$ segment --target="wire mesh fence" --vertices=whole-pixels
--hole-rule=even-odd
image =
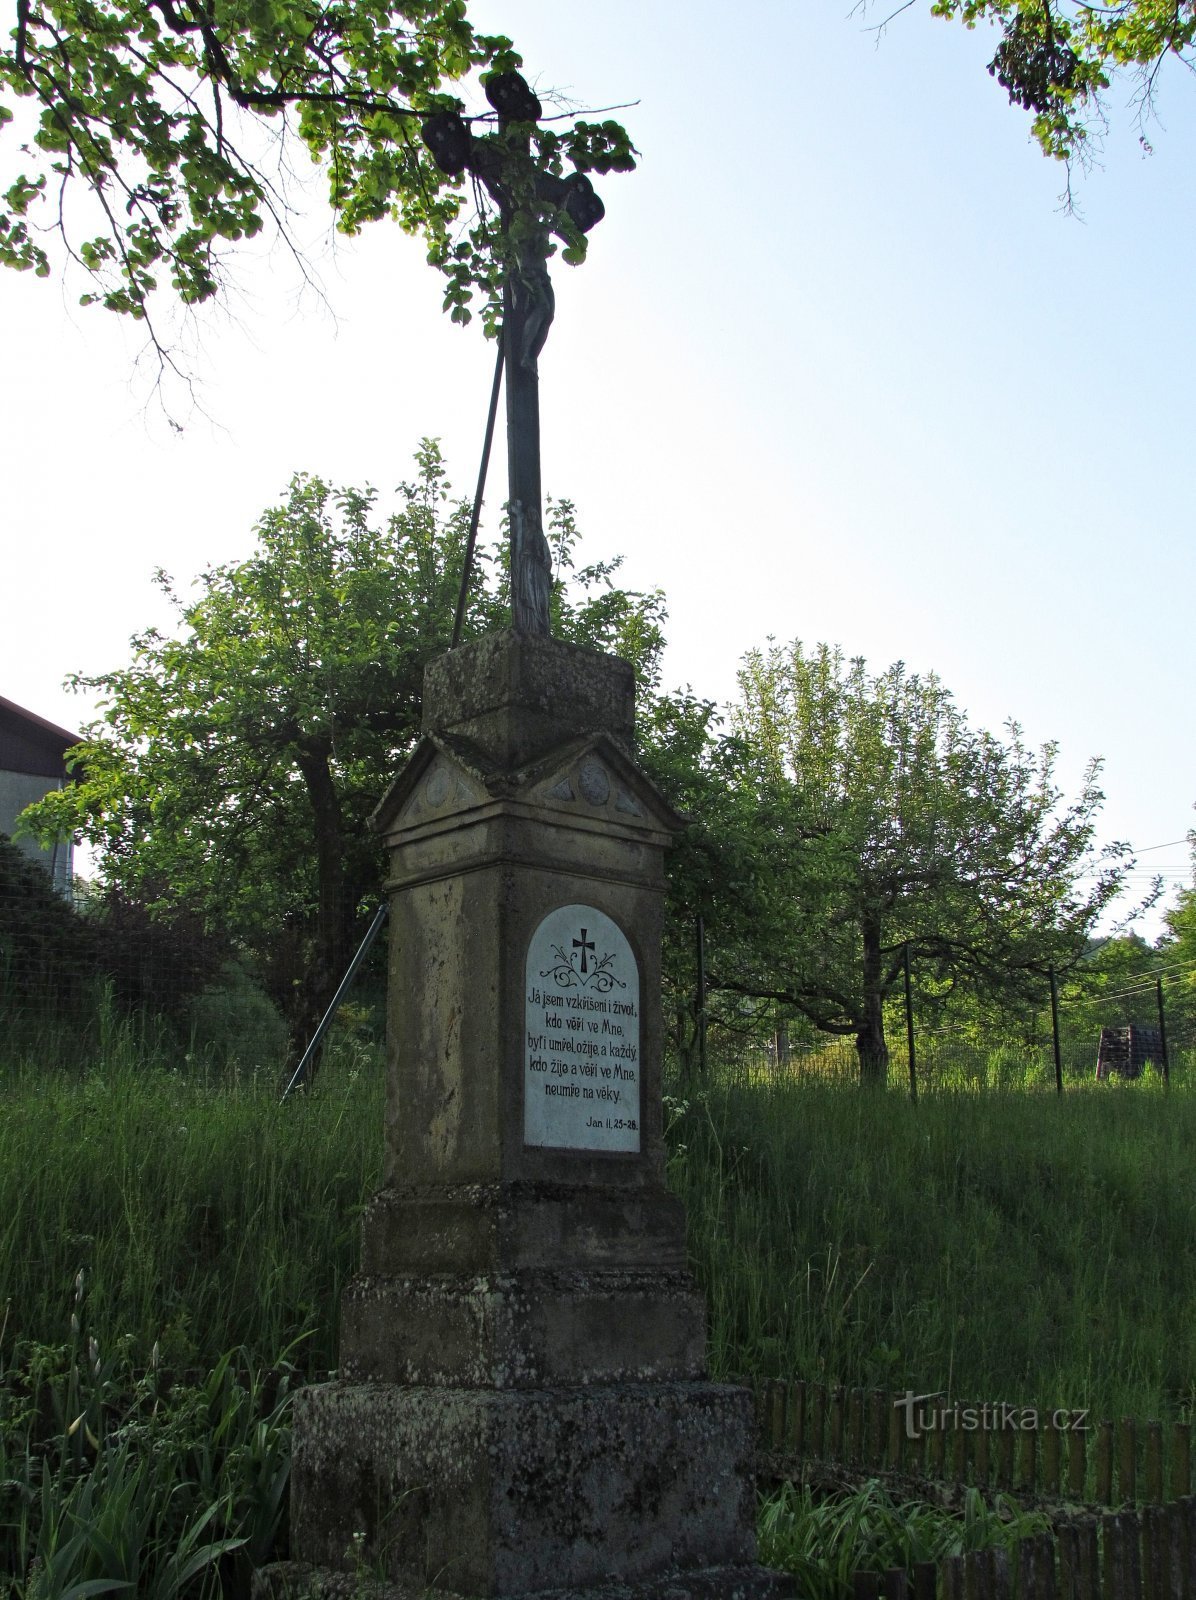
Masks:
[[[64,896],[39,866],[8,850],[0,874],[0,1052],[91,1052],[118,1023],[136,1026],[175,1053],[280,1070],[295,1045],[279,995],[230,944],[182,913],[163,918],[138,905],[78,889]],[[1099,1081],[1196,1081],[1196,963],[1142,947],[1137,965],[1039,975],[1028,990],[1025,972],[1011,974],[1009,994],[948,1001],[919,990],[918,973],[885,1004],[884,1027],[887,1060],[879,1077],[914,1094],[942,1089],[1062,1089]],[[688,1047],[680,1049],[682,1075],[692,1078],[704,1056],[720,1075],[858,1082],[862,1073],[855,1038],[819,1033],[800,1017],[768,1004],[720,1006],[716,999],[704,1016],[690,1004]],[[357,986],[336,1013],[341,1033],[380,1048],[384,1026],[380,987],[381,962],[376,959],[374,983]]]
[[[1175,992],[1170,1009],[1164,980],[1164,1026],[1160,1029],[1155,979],[1130,996],[1060,1002],[1057,1042],[1049,1011],[1037,1019],[995,1011],[978,1020],[934,1026],[914,1020],[912,1065],[906,1022],[898,1006],[886,1017],[887,1083],[917,1093],[937,1090],[1031,1089],[1054,1092],[1096,1083],[1196,1081],[1196,1027],[1188,994]],[[859,1082],[861,1075],[860,1054],[850,1036],[809,1037],[800,1025],[772,1018],[752,1030],[724,1028],[710,1021],[708,1052],[713,1071],[734,1077]]]
[[[198,919],[181,913],[165,919],[116,896],[101,898],[77,885],[65,895],[36,863],[28,861],[10,848],[4,851],[0,875],[0,1050],[7,1058],[40,1059],[49,1064],[83,1063],[110,1047],[118,1030],[126,1042],[136,1036],[141,1045],[179,1060],[199,1051],[218,1061],[238,1057],[256,1064],[280,1066],[287,1044],[287,1031],[279,1009],[235,957],[227,941],[206,932]]]
[[[143,1058],[282,1074],[308,1043],[304,982],[311,963],[312,921],[297,914],[272,931],[265,947],[243,948],[165,888],[153,904],[80,882],[57,884],[39,863],[0,835],[0,1061],[84,1066],[119,1049],[135,1048]],[[365,1062],[380,1055],[384,1032],[385,941],[376,941],[374,962],[337,1006],[326,1044],[342,1055],[347,1046]]]
[[[1196,1079],[1196,962],[1143,947],[1118,950],[1116,961],[1095,959],[1064,974],[1010,970],[1008,992],[990,982],[982,999],[965,993],[948,997],[919,991],[916,968],[884,1003],[883,1050],[873,1080],[905,1087],[912,1095],[937,1089],[1037,1089],[1057,1091],[1103,1081],[1169,1085],[1172,1080]],[[862,1075],[861,1050],[853,1034],[820,1032],[797,1011],[710,992],[703,1008],[701,987],[694,998],[683,997],[674,1009],[677,1070],[690,1079],[706,1070],[733,1077],[858,1082]],[[876,1042],[871,1040],[872,1066],[877,1066]]]

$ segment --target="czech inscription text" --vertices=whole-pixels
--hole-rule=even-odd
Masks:
[[[526,964],[525,1015],[525,1144],[536,1146],[607,1151],[638,1151],[640,1147],[639,1037],[639,970],[627,939],[614,920],[592,906],[572,905],[559,908],[542,920],[530,940]]]

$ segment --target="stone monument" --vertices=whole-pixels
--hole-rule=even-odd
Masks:
[[[754,1565],[754,1421],[747,1391],[707,1381],[703,1306],[686,1267],[683,1208],[664,1188],[659,964],[664,854],[679,819],[632,759],[633,675],[628,663],[542,637],[506,633],[478,640],[436,661],[426,673],[423,739],[375,816],[390,853],[389,1079],[384,1183],[365,1216],[362,1269],[343,1295],[340,1378],[296,1395],[292,1497],[293,1562],[260,1575],[263,1594],[348,1595],[358,1569],[386,1579],[380,1594],[783,1596],[789,1582]]]
[[[274,1600],[355,1595],[370,1574],[376,1596],[702,1597],[771,1600],[791,1594],[790,1580],[755,1566],[754,1422],[748,1392],[707,1379],[704,1308],[686,1266],[683,1208],[665,1189],[661,1083],[660,951],[665,849],[682,822],[633,760],[634,678],[629,663],[548,638],[549,577],[541,525],[536,360],[552,311],[547,271],[524,253],[509,265],[504,333],[508,395],[513,629],[449,651],[425,672],[422,739],[373,818],[389,850],[388,1097],[384,1183],[365,1216],[361,1270],[343,1294],[339,1379],[295,1395],[291,1560],[258,1574],[257,1594]],[[589,186],[528,170],[526,123],[540,107],[516,73],[487,85],[500,119],[499,141],[475,140],[453,114],[438,114],[438,159],[475,171],[512,215],[520,195],[576,209],[578,227],[602,215]]]

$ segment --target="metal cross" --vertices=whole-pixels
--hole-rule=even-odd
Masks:
[[[564,179],[539,167],[531,153],[531,126],[542,116],[542,104],[519,73],[507,72],[489,77],[484,92],[498,115],[498,134],[475,137],[458,112],[440,112],[423,120],[422,137],[440,168],[454,177],[467,170],[482,183],[498,207],[502,231],[509,247],[504,281],[502,334],[506,379],[512,625],[516,632],[548,635],[552,579],[550,550],[543,531],[537,361],[553,320],[555,303],[547,266],[551,222],[544,222],[545,202],[566,214],[580,231],[587,232],[604,216],[604,207],[585,173],[576,171]]]

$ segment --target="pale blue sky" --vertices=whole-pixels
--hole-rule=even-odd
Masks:
[[[1148,158],[1119,88],[1100,167],[1076,183],[1082,221],[1059,213],[1063,173],[1028,141],[1028,122],[984,71],[994,40],[909,11],[877,43],[842,0],[748,0],[732,10],[700,2],[473,0],[475,22],[514,37],[533,80],[593,106],[638,99],[623,115],[643,156],[639,173],[601,180],[608,211],[580,271],[557,267],[558,319],[542,361],[546,486],[576,501],[588,556],[624,552],[629,583],[665,588],[671,611],[667,680],[725,699],[742,653],[767,638],[833,641],[881,669],[895,658],[940,675],[980,726],[1018,717],[1032,742],[1059,738],[1069,785],[1092,754],[1106,757],[1104,832],[1146,848],[1184,837],[1196,798],[1193,728],[1192,296],[1196,97],[1181,71],[1165,79]],[[282,255],[246,250],[233,315],[205,315],[192,357],[207,412],[175,436],[132,368],[137,333],[73,305],[59,285],[0,275],[6,358],[0,404],[6,580],[0,616],[0,693],[69,726],[88,710],[60,690],[64,673],[121,665],[130,632],[162,617],[149,577],[158,564],[185,581],[204,564],[246,553],[254,520],[298,468],[388,491],[405,473],[420,434],[440,434],[460,492],[473,486],[492,358],[478,331],[450,327],[418,245],[389,224],[328,251],[327,214],[315,193],[304,202],[328,305],[301,293]],[[1185,875],[1188,852],[1179,845],[1141,857]]]

